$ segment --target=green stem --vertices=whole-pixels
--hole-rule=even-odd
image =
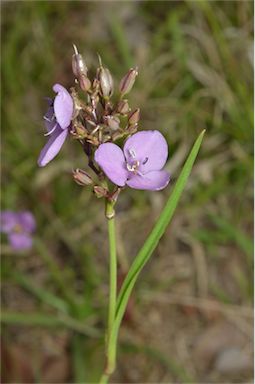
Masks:
[[[114,218],[108,220],[108,230],[109,240],[110,262],[110,267],[109,298],[109,302],[108,325],[108,333],[110,333],[115,317],[116,304],[117,284],[117,267],[116,250],[115,231],[115,227]]]
[[[100,379],[99,384],[107,384],[109,379],[109,375],[107,374],[103,374]]]
[[[114,323],[116,310],[117,284],[117,264],[116,245],[115,226],[115,222],[114,218],[115,214],[114,209],[115,202],[113,201],[106,200],[106,216],[108,220],[108,226],[109,248],[110,258],[109,267],[109,298],[108,321],[108,331],[106,341],[106,348],[107,362],[105,371],[101,379],[100,383],[107,383],[110,375],[115,370],[115,353],[112,353],[112,348],[115,348],[115,345],[110,345],[111,336],[110,338],[112,328]],[[114,358],[111,358],[112,355]]]

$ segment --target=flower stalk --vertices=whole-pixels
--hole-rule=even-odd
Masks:
[[[106,198],[106,217],[108,220],[109,253],[110,257],[109,266],[109,296],[108,319],[108,328],[106,340],[106,355],[107,359],[106,364],[106,368],[103,377],[108,378],[115,368],[115,357],[113,360],[110,356],[115,356],[115,352],[114,355],[111,350],[113,346],[110,344],[111,336],[111,332],[115,318],[116,309],[117,287],[117,258],[116,247],[115,224],[115,216],[114,205],[117,202]]]

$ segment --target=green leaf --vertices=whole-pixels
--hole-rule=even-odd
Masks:
[[[70,329],[82,334],[92,337],[96,338],[101,337],[101,332],[97,329],[89,325],[84,324],[68,316],[64,315],[47,314],[43,314],[40,312],[29,312],[27,313],[13,312],[3,309],[2,310],[0,319],[1,323],[26,326],[33,326],[55,328],[63,327]]]
[[[31,293],[40,300],[45,303],[65,313],[68,313],[69,308],[67,303],[63,300],[57,296],[53,294],[44,288],[42,288],[33,284],[33,283],[27,276],[14,272],[13,277],[17,283],[23,287],[26,290]]]
[[[186,161],[172,193],[166,204],[166,205],[150,234],[147,238],[143,246],[135,258],[124,281],[118,296],[116,311],[116,315],[111,334],[108,353],[110,359],[114,360],[116,356],[110,356],[115,354],[115,348],[119,327],[122,319],[131,293],[135,283],[140,273],[152,254],[170,222],[171,218],[172,218],[182,193],[184,189],[201,145],[205,131],[203,131],[197,139]]]

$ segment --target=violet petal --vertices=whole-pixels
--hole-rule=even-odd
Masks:
[[[73,100],[71,96],[67,90],[62,86],[59,84],[54,84],[53,89],[57,94],[54,101],[54,112],[58,123],[62,129],[66,129],[70,125],[73,113],[74,106],[73,104]]]
[[[168,184],[170,180],[170,176],[168,172],[163,170],[159,171],[153,171],[149,172],[144,175],[132,175],[128,181],[125,183],[130,187],[136,189],[145,190],[149,190],[156,191],[164,189]]]
[[[17,214],[11,211],[4,211],[0,213],[0,231],[4,233],[10,233],[13,229],[18,223],[18,221]]]
[[[68,134],[68,129],[63,130],[58,126],[54,132],[53,132],[45,146],[43,148],[38,159],[38,164],[41,168],[42,167],[46,165],[57,155],[61,148]]]
[[[36,225],[35,219],[31,212],[25,211],[24,212],[20,212],[18,215],[19,223],[22,228],[25,232],[29,232],[31,233],[35,231]]]
[[[12,248],[16,250],[23,250],[28,249],[32,247],[32,242],[33,242],[32,238],[29,234],[23,233],[12,233],[8,235],[9,242]]]
[[[115,184],[119,186],[124,186],[128,177],[128,173],[123,152],[116,144],[110,143],[101,144],[95,152],[95,160],[102,169],[109,179]]]
[[[48,132],[52,131],[52,130],[56,124],[56,121],[54,117],[54,109],[53,107],[49,107],[44,117],[45,126]]]
[[[154,130],[155,131],[141,131],[128,138],[124,146],[124,152],[127,162],[134,160],[139,161],[139,171],[143,173],[143,174],[152,171],[160,170],[165,165],[168,155],[168,146],[166,141],[162,134],[158,131]]]

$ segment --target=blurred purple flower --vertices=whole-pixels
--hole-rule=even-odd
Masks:
[[[0,232],[6,233],[8,237],[9,242],[11,246],[14,250],[23,250],[28,249],[32,247],[32,233],[35,231],[36,225],[34,217],[30,212],[26,211],[20,212],[4,211],[0,213]]]
[[[54,100],[49,99],[49,107],[44,117],[45,121],[45,125],[48,132],[45,136],[50,136],[48,141],[42,150],[38,159],[38,164],[41,168],[46,165],[57,155],[61,148],[68,134],[73,112],[74,107],[72,98],[68,91],[64,87],[59,84],[54,84],[53,89],[57,94]]]
[[[132,188],[144,190],[160,190],[164,188],[168,185],[170,178],[170,174],[162,169],[166,162],[168,155],[168,147],[166,141],[160,132],[156,131],[140,131],[126,140],[123,150],[113,143],[107,143],[101,144],[95,153],[95,159],[109,179],[115,184],[122,187],[126,184]]]

